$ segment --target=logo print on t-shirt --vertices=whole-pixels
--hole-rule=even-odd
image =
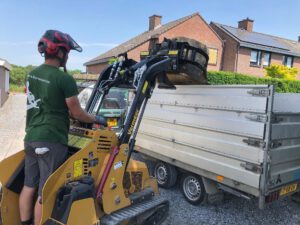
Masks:
[[[27,102],[27,110],[29,110],[33,108],[39,108],[37,104],[38,104],[38,102],[42,100],[39,99],[35,100],[35,97],[29,89],[29,81],[26,82],[26,86]]]

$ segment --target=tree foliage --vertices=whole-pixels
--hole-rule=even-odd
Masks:
[[[298,73],[298,69],[296,68],[290,68],[286,66],[278,64],[273,64],[265,68],[265,76],[271,78],[275,78],[289,80],[296,80],[297,75]]]
[[[26,67],[14,65],[12,65],[12,69],[10,72],[10,83],[14,85],[18,85],[20,86],[24,85],[26,80],[27,74],[31,73],[29,72],[36,68],[36,66],[30,65],[26,66]],[[80,71],[82,70],[75,69],[77,70],[68,70],[68,73],[71,75],[77,74],[82,72]]]
[[[16,85],[24,85],[25,83],[26,77],[29,72],[35,68],[35,66],[29,65],[25,67],[14,65],[12,65],[12,70],[10,72],[10,83]]]

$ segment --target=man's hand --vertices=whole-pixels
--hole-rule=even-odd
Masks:
[[[69,113],[71,117],[75,119],[81,121],[79,122],[90,123],[94,123],[96,122],[96,118],[92,115],[90,115],[81,108],[79,101],[77,97],[78,96],[72,96],[74,97],[66,98],[66,103],[69,110]]]
[[[106,127],[107,127],[107,119],[104,117],[100,115],[96,115],[98,116],[95,116],[96,123],[97,123]]]

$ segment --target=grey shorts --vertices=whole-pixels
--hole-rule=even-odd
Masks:
[[[45,183],[48,178],[67,158],[68,151],[68,147],[64,145],[56,143],[40,142],[24,142],[25,152],[25,178],[24,185],[28,187],[38,188],[38,195],[42,197],[42,190]],[[36,148],[48,148],[49,151],[43,154],[36,154],[35,151]]]

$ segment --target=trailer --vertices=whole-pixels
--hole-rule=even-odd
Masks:
[[[137,137],[136,148],[146,159],[154,162],[153,172],[161,187],[169,188],[179,181],[183,195],[191,204],[199,204],[207,197],[212,199],[225,191],[247,199],[254,197],[259,199],[259,208],[263,209],[265,204],[298,192],[300,187],[300,94],[292,94],[274,93],[274,86],[262,85],[227,85],[221,86],[199,85],[176,86],[176,90],[164,90],[156,89],[146,108]]]

